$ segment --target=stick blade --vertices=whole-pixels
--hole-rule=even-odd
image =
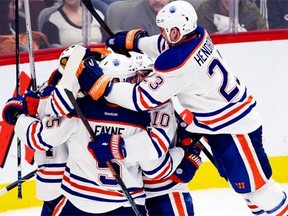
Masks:
[[[86,52],[86,48],[82,46],[76,45],[73,48],[72,46],[73,50],[68,60],[64,70],[63,75],[59,83],[60,84],[66,89],[73,92],[74,95],[76,95],[78,90],[77,87],[77,85],[75,89],[75,85],[79,84],[76,76],[76,73],[81,62]]]

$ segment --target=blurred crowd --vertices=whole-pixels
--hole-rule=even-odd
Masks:
[[[108,35],[82,4],[80,0],[29,0],[29,4],[33,39],[33,46],[35,50],[39,49],[59,47],[66,47],[73,44],[86,45],[90,45],[104,42]],[[288,28],[288,0],[186,0],[193,5],[198,15],[198,24],[206,29],[209,34],[250,31],[255,30],[280,29]],[[105,21],[113,32],[142,28],[150,35],[159,34],[159,29],[155,22],[155,18],[158,11],[172,0],[90,0],[100,16]],[[27,39],[25,13],[24,0],[18,0],[18,25],[15,24],[15,0],[1,0],[0,9],[1,22],[0,25],[0,54],[4,54],[15,52],[15,33],[19,33],[20,47],[20,51],[28,50]],[[231,29],[231,19],[234,23],[234,29]]]

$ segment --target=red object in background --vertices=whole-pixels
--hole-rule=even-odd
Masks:
[[[4,121],[0,121],[0,167],[3,168],[12,142],[14,133],[14,126],[10,125]],[[29,88],[30,84],[30,78],[26,73],[22,71],[20,74],[20,94],[24,94],[25,91]],[[34,151],[30,149],[25,149],[25,159],[26,159],[28,163],[33,164],[34,160]],[[13,97],[16,96],[16,90],[15,88],[13,95]]]
[[[212,41],[216,44],[238,43],[247,42],[260,41],[283,40],[288,40],[288,29],[281,29],[279,30],[270,30],[254,31],[242,32],[235,34],[210,34]],[[3,167],[8,153],[13,136],[13,127],[2,121],[0,121],[0,167]],[[34,53],[35,62],[40,61],[54,60],[58,58],[61,53],[66,47],[62,47],[60,48],[46,49],[40,50],[36,50]],[[0,66],[5,65],[11,65],[16,63],[15,56],[14,52],[13,54],[0,55]],[[21,73],[20,79],[22,83],[23,82],[20,86],[23,91],[28,88],[30,79],[25,73]],[[186,109],[180,114],[186,123],[190,124],[193,120],[193,116],[190,112],[188,113]],[[25,149],[25,158],[28,162],[33,163],[33,154],[34,152],[30,149]],[[29,63],[29,57],[27,52],[20,52],[21,63]],[[105,47],[105,43],[100,43],[89,47]],[[27,88],[24,87],[27,85]]]

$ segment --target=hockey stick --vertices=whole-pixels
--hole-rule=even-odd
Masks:
[[[90,12],[93,16],[98,22],[102,28],[106,31],[109,36],[115,35],[114,34],[107,25],[97,12],[94,8],[92,2],[89,0],[82,0],[82,2]]]
[[[109,36],[113,36],[114,34],[108,26],[100,16],[97,12],[93,6],[92,2],[90,1],[92,0],[82,0],[82,2],[90,12],[94,18],[98,21],[101,26],[106,32]],[[126,55],[127,57],[131,57],[131,56],[128,51],[124,50],[120,50],[120,53]]]
[[[136,216],[141,216],[141,215],[132,196],[131,195],[128,190],[120,176],[118,172],[117,174],[114,164],[109,161],[107,161],[106,164],[110,170],[120,186],[126,197],[131,205],[132,208],[135,213]],[[89,133],[91,137],[92,141],[94,141],[95,142],[97,138],[96,137],[89,123],[82,112],[75,99],[72,92],[66,89],[65,90],[65,91],[68,97],[73,105],[76,112],[79,117]]]
[[[192,134],[191,132],[191,138],[194,138],[191,144],[189,145],[193,145],[198,144],[203,152],[210,161],[214,166],[217,170],[218,169],[216,165],[215,161],[212,154],[210,152],[201,141],[201,139],[203,136],[203,134]],[[187,124],[177,112],[176,111],[174,112],[177,119],[177,120],[185,130],[188,125]],[[221,176],[227,181],[228,181],[227,177],[225,176]],[[188,133],[190,133],[187,130],[185,131]]]
[[[59,81],[65,86],[69,86],[71,83],[71,77],[72,79],[76,79],[76,71],[81,61],[85,54],[85,48],[78,46],[80,47],[76,47],[72,54],[70,56],[65,68],[65,71],[61,80]],[[120,176],[116,171],[114,164],[107,160],[106,164],[110,170],[117,181],[130,204],[136,216],[141,216],[141,215],[132,196],[131,195],[128,190]],[[86,128],[90,136],[92,141],[96,141],[97,139],[95,134],[89,123],[82,112],[75,99],[73,94],[70,90],[66,89],[64,89],[77,114],[82,122]]]
[[[18,0],[16,0],[15,3],[15,35],[16,45],[15,49],[16,55],[16,95],[19,96],[20,94],[20,79],[19,77],[20,73],[19,66],[20,62],[19,43],[19,4]],[[21,159],[21,142],[19,138],[17,136],[17,182],[18,190],[17,195],[18,199],[22,199],[22,183],[21,178],[22,174]]]
[[[35,92],[37,91],[36,74],[35,69],[35,65],[33,47],[33,40],[31,26],[30,13],[29,0],[24,0],[25,16],[26,23],[26,27],[28,38],[28,49],[30,66],[31,76],[31,81],[32,91]]]
[[[6,193],[16,187],[18,183],[18,180],[10,184],[4,188],[0,190],[0,196],[4,195]],[[31,172],[21,178],[20,180],[23,184],[25,182],[34,176],[37,170],[35,170]]]
[[[203,152],[214,166],[216,166],[215,163],[215,161],[212,155],[209,151],[204,145],[201,141],[201,139],[203,136],[203,134],[192,134],[191,132],[191,138],[193,138],[193,140],[191,144],[190,145],[200,144],[199,145],[200,147]],[[187,125],[188,126],[187,124],[177,112],[176,111],[174,112],[177,120],[182,127],[186,129]],[[187,130],[185,131],[190,134]]]

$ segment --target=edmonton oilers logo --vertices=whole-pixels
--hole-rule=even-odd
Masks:
[[[176,11],[176,7],[175,6],[171,6],[169,9],[170,13],[175,13]]]
[[[112,62],[115,67],[119,66],[120,64],[120,60],[118,59],[113,59],[113,61]]]

